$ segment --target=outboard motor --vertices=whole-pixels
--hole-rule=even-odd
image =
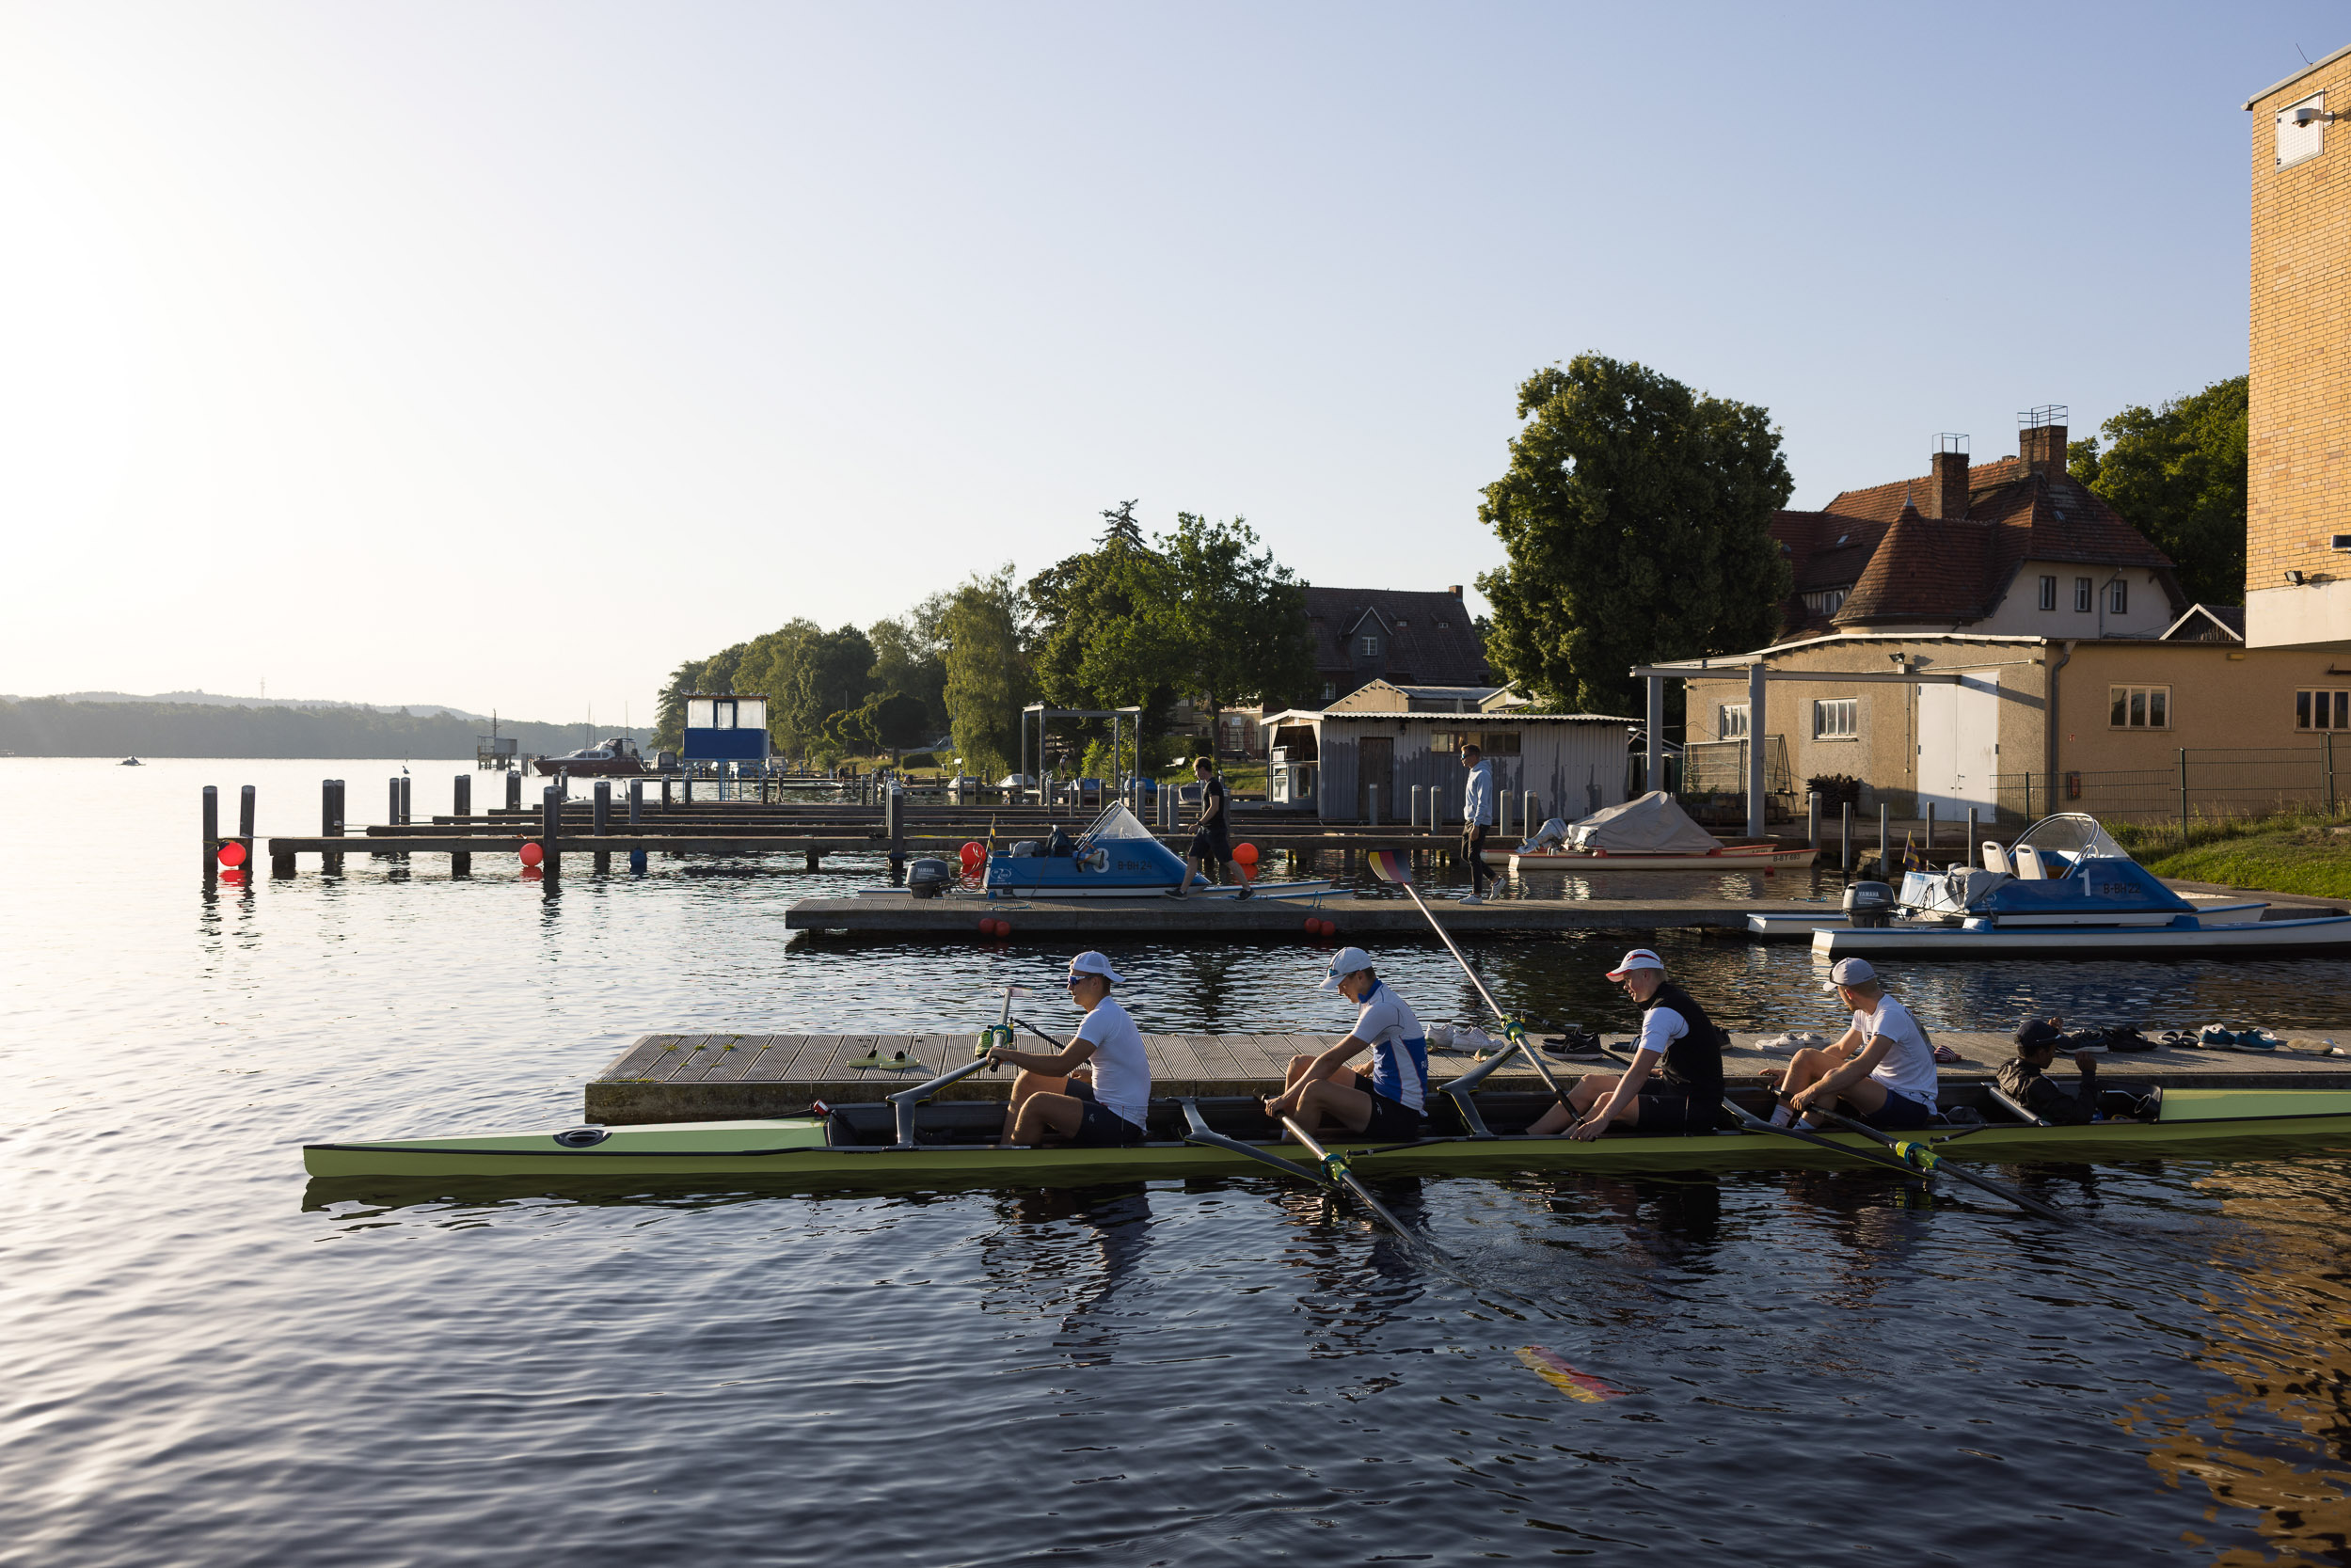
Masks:
[[[1850,884],[1843,895],[1843,909],[1850,925],[1856,928],[1878,928],[1889,926],[1895,902],[1894,889],[1886,882],[1862,879]]]
[[[907,887],[915,898],[935,898],[951,886],[955,879],[955,868],[945,860],[927,857],[912,861],[907,873]]]

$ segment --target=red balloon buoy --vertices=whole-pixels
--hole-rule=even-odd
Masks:
[[[1310,916],[1303,923],[1303,930],[1310,935],[1320,935],[1321,923],[1318,918]]]
[[[217,851],[217,859],[220,864],[227,867],[242,866],[247,857],[245,846],[241,842],[231,841],[220,846]]]
[[[1320,924],[1320,934],[1326,938],[1336,935],[1337,929],[1335,922],[1328,920],[1322,920]]]
[[[1246,868],[1255,865],[1259,858],[1258,848],[1253,843],[1244,842],[1234,847],[1232,857],[1236,863]]]
[[[977,873],[985,860],[985,848],[975,841],[965,843],[961,847],[960,858],[963,871],[968,875]]]
[[[1000,939],[1007,938],[1012,933],[1012,928],[1009,921],[999,919],[995,924],[996,929],[995,934]]]
[[[521,863],[527,867],[538,867],[544,859],[544,850],[542,846],[535,842],[525,842],[520,847],[518,853]]]

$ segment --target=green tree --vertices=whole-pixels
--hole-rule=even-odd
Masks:
[[[2183,588],[2194,602],[2242,604],[2245,585],[2248,467],[2248,378],[2242,375],[2211,384],[2199,392],[2166,402],[2156,408],[2128,406],[2103,423],[2104,450],[2096,437],[2072,442],[2068,450],[2070,473],[2134,524],[2174,561]]]
[[[824,634],[812,621],[798,618],[742,645],[741,656],[731,672],[730,689],[739,693],[767,696],[770,739],[781,753],[801,754],[822,737],[822,721],[829,709],[810,714],[803,704],[795,700],[802,684],[802,668],[815,641]]]
[[[954,591],[939,624],[945,644],[945,701],[951,715],[955,744],[968,770],[983,777],[998,776],[1019,752],[1020,711],[1029,699],[1030,676],[1022,643],[1023,606],[1009,562],[992,576],[973,578]]]
[[[1165,593],[1154,609],[1162,618],[1157,657],[1181,689],[1210,714],[1212,755],[1220,746],[1218,719],[1223,708],[1249,698],[1285,702],[1310,686],[1314,673],[1313,651],[1305,613],[1305,585],[1263,549],[1244,518],[1215,524],[1199,515],[1180,512],[1174,531],[1160,540]]]
[[[1769,523],[1793,489],[1777,436],[1763,407],[1706,396],[1644,366],[1587,355],[1535,372],[1519,388],[1517,407],[1522,421],[1505,475],[1485,488],[1480,515],[1505,546],[1507,564],[1477,578],[1495,613],[1487,657],[1500,675],[1549,703],[1581,711],[1634,713],[1637,691],[1628,669],[1643,662],[1756,648],[1773,637],[1790,576],[1769,534]]]
[[[1163,734],[1179,689],[1171,676],[1178,651],[1169,632],[1178,618],[1172,610],[1175,589],[1168,562],[1132,535],[1114,530],[1097,549],[1068,558],[1039,573],[1026,586],[1025,596],[1035,620],[1034,666],[1039,689],[1045,702],[1070,708],[1141,707],[1140,733],[1152,737]],[[1082,747],[1087,740],[1107,737],[1107,721],[1065,721],[1058,730]]]
[[[881,620],[866,628],[866,636],[874,650],[874,662],[868,673],[868,689],[875,691],[900,692],[924,702],[933,736],[946,726],[946,712],[944,700],[945,673],[939,626],[952,595],[940,592],[916,604],[904,617]]]
[[[682,746],[687,694],[696,692],[724,694],[734,691],[733,679],[752,644],[739,643],[705,659],[687,661],[678,666],[659,693],[657,705],[657,721],[651,743],[657,749],[676,750]]]

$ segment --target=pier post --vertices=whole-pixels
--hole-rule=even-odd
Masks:
[[[541,828],[542,867],[545,876],[551,879],[561,874],[560,831],[562,805],[562,792],[559,784],[548,784],[543,789]]]
[[[1922,857],[1928,868],[1931,870],[1936,819],[1934,803],[1930,800],[1923,803],[1923,835]]]
[[[1820,847],[1820,796],[1818,790],[1807,792],[1807,846],[1816,851]]]
[[[321,832],[323,837],[342,837],[345,831],[345,780],[330,779],[322,782],[322,807]],[[338,853],[326,853],[322,858],[322,869],[326,872],[340,874],[342,869],[342,856]]]
[[[388,800],[387,823],[395,825],[402,821],[400,781],[396,776],[388,780]]]
[[[1971,805],[1966,814],[1965,838],[1962,845],[1963,853],[1960,863],[1963,866],[1973,866],[1978,860],[1979,849],[1978,839],[1978,809]]]
[[[399,800],[398,821],[405,826],[413,822],[412,792],[412,779],[405,773],[398,780]]]
[[[592,832],[601,842],[609,835],[612,798],[611,782],[600,777],[593,783]],[[594,868],[600,873],[610,871],[610,852],[599,843]]]
[[[1522,838],[1532,836],[1538,825],[1537,816],[1539,807],[1538,797],[1534,791],[1526,791],[1523,798]]]
[[[456,774],[453,782],[452,810],[463,831],[470,831],[470,793],[471,774]],[[453,878],[469,876],[470,868],[470,853],[460,852],[452,854],[451,868]]]
[[[643,803],[643,782],[640,777],[629,781],[627,804],[628,808],[627,821],[633,832],[641,827]]]
[[[1370,826],[1375,827],[1379,826],[1379,786],[1375,784],[1367,784],[1368,822]]]
[[[1850,800],[1841,803],[1840,846],[1841,869],[1850,876],[1854,866],[1852,832],[1854,805]]]
[[[519,769],[509,769],[505,775],[505,809],[510,812],[518,812],[521,808],[521,775]]]
[[[1890,875],[1890,804],[1882,799],[1879,818],[1879,876],[1882,880]]]
[[[1415,784],[1411,788],[1409,806],[1409,828],[1416,830],[1421,829],[1423,796],[1423,787]]]
[[[200,827],[203,882],[208,890],[215,884],[217,870],[218,832],[218,794],[216,786],[208,784],[202,787]]]
[[[255,856],[256,839],[256,785],[241,785],[238,837],[246,850],[245,870],[248,885],[259,871],[259,863]]]
[[[887,841],[891,881],[895,886],[902,877],[906,859],[904,840],[904,794],[894,782],[883,790],[884,829]]]
[[[671,810],[672,779],[666,773],[661,779],[661,793],[659,806],[660,811],[664,816]]]

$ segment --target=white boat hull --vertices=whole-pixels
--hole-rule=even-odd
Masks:
[[[1484,857],[1488,864],[1498,863],[1506,854],[1508,868],[1517,874],[1558,870],[1581,874],[1632,870],[1712,871],[1726,873],[1809,868],[1816,863],[1819,850],[1813,848],[1776,849],[1728,847],[1720,852],[1703,855],[1660,854],[1599,854],[1573,851],[1545,851],[1523,854],[1487,849]]]
[[[1845,930],[1850,925],[1844,913],[1832,911],[1819,913],[1755,913],[1746,917],[1749,935],[1787,940],[1809,938],[1818,930]],[[2264,901],[2256,900],[2198,901],[2195,912],[2200,927],[2208,927],[2262,924],[2262,913],[2270,906]],[[2046,931],[2058,923],[2052,919],[2037,924],[2031,919],[2011,917],[2003,923],[2002,929],[2032,928]],[[1939,925],[1911,924],[1895,929],[1946,929]],[[2177,914],[2162,914],[2160,923],[2168,925]],[[2109,928],[2121,922],[2103,922],[2098,929]]]
[[[2057,929],[2045,927],[1970,930],[1956,927],[1819,927],[1814,932],[1811,945],[1816,956],[1835,958],[1857,954],[1953,958],[2026,955],[2037,957],[2156,957],[2223,951],[2351,950],[2351,915],[2292,920],[2239,922],[2215,925]]]

